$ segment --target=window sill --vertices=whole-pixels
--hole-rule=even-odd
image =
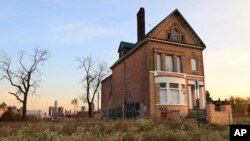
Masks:
[[[160,70],[153,70],[156,72],[171,73],[176,74],[186,74],[183,72],[176,72],[172,71]],[[197,70],[197,72],[198,72],[198,71]]]
[[[161,106],[187,106],[187,104],[156,104],[154,105]]]
[[[175,74],[183,75],[187,73],[181,72],[174,72],[161,70],[154,70],[155,73],[162,73]]]

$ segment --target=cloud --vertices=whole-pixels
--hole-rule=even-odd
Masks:
[[[89,25],[78,23],[71,23],[69,24],[59,25],[52,28],[52,31],[54,35],[55,40],[60,41],[58,42],[69,44],[82,43],[93,39],[99,36],[101,36],[108,35],[114,33],[110,30],[102,27],[101,26]]]

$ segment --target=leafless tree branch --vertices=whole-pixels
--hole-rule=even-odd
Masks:
[[[30,67],[26,67],[29,65],[25,65],[23,60],[24,56],[24,51],[21,51],[20,54],[18,61],[20,66],[17,70],[18,71],[14,71],[11,67],[12,62],[12,58],[7,55],[6,53],[2,53],[0,57],[0,69],[1,75],[0,77],[2,81],[2,79],[6,79],[11,85],[17,89],[15,93],[11,92],[8,93],[16,97],[19,102],[23,103],[23,112],[22,119],[24,120],[26,117],[26,110],[27,100],[29,93],[34,94],[35,94],[37,87],[39,87],[39,80],[40,79],[36,78],[35,73],[39,72],[39,68],[38,70],[39,65],[44,63],[48,58],[48,51],[37,48],[34,48],[34,53],[31,58],[32,58]]]
[[[9,92],[9,94],[14,95],[17,99],[18,101],[22,103],[23,101],[24,100],[20,99],[20,94],[18,95],[17,93]]]
[[[84,84],[86,87],[86,94],[81,97],[81,98],[83,101],[83,102],[87,101],[89,108],[89,117],[92,117],[92,104],[94,100],[95,96],[99,89],[101,84],[102,79],[108,74],[107,68],[105,64],[106,63],[99,63],[97,66],[96,61],[93,61],[92,57],[85,57],[87,58],[78,59],[78,60],[80,64],[80,69],[83,69],[84,75],[83,79],[82,80]]]

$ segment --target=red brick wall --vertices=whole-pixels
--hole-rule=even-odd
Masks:
[[[141,102],[145,104],[150,104],[148,103],[149,97],[149,90],[148,88],[149,80],[148,76],[149,70],[147,70],[147,61],[146,48],[144,47],[142,47],[140,48],[125,60],[125,91],[126,99],[132,101],[136,101]]]
[[[112,73],[112,77],[107,79],[102,82],[102,108],[114,108],[120,106],[122,106],[123,102],[123,93],[124,95],[125,102],[127,101],[134,102],[138,102],[143,103],[146,107],[147,105],[147,111],[145,115],[149,114],[149,77],[148,75],[149,71],[147,68],[147,61],[146,48],[144,47],[140,47],[129,56],[122,61],[113,68]],[[109,86],[111,82],[112,80],[112,95],[108,95],[109,91]]]
[[[203,60],[202,49],[198,49],[186,47],[181,46],[162,43],[156,42],[149,42],[148,44],[149,48],[150,46],[151,54],[149,55],[154,56],[154,53],[165,54],[167,54],[181,56],[183,57],[183,65],[183,73],[189,74],[192,75],[199,75],[204,76],[204,71]],[[193,73],[191,69],[191,58],[194,57],[198,62],[198,71],[197,73]],[[150,61],[150,70],[155,70],[156,65],[156,60],[153,56]]]
[[[231,106],[232,105],[221,105],[221,111],[215,111],[215,105],[213,104],[208,104],[207,103],[206,108],[207,113],[206,118],[209,123],[216,124],[224,124],[228,125],[233,123],[232,113]]]
[[[108,78],[102,82],[102,108],[113,108],[121,106],[122,108],[123,100],[123,95],[125,100],[125,104],[127,101],[134,102],[139,102],[145,105],[147,110],[144,114],[145,116],[149,116],[150,106],[149,108],[150,102],[150,94],[151,92],[151,99],[155,92],[149,90],[154,88],[154,82],[149,86],[149,75],[151,69],[151,71],[155,70],[155,66],[156,61],[154,57],[155,53],[176,55],[183,57],[182,61],[183,69],[183,73],[194,75],[204,75],[203,62],[202,53],[202,49],[197,49],[174,45],[149,41],[135,51],[114,67],[113,70],[112,77]],[[194,57],[198,60],[198,72],[194,74],[191,69],[191,58]],[[151,117],[155,112],[154,107],[151,107]],[[112,81],[112,95],[110,95],[110,84]],[[151,101],[151,106],[154,106],[155,102],[152,98]]]
[[[111,88],[110,86],[112,78],[112,75],[108,76],[106,79],[105,78],[102,82],[101,92],[102,91],[101,95],[102,93],[101,98],[101,105],[102,109],[104,109],[108,108],[112,106],[112,101],[111,97],[112,95],[110,87]]]
[[[112,76],[113,74],[112,79],[112,107],[111,105],[112,109],[114,107],[121,106],[123,102],[123,70],[124,72],[123,67],[123,63],[121,63],[117,65],[112,71]]]

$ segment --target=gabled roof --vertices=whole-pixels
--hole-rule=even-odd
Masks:
[[[157,25],[150,31],[146,34],[145,38],[150,38],[153,33],[158,29],[160,28],[160,26],[164,24],[170,17],[174,15],[178,16],[180,21],[183,22],[184,25],[187,26],[188,31],[189,31],[198,42],[201,47],[206,48],[206,46],[200,38],[193,29],[190,25],[182,15],[179,11],[180,10],[176,9],[171,13]]]
[[[205,49],[206,47],[206,46],[200,38],[189,24],[178,10],[179,9],[176,9],[171,13],[157,25],[152,29],[145,35],[144,39],[134,44],[126,42],[121,41],[118,51],[119,53],[119,49],[125,45],[131,47],[131,50],[125,55],[120,58],[110,67],[111,69],[121,62],[124,59],[128,56],[143,44],[144,44],[145,41],[149,40],[153,33],[163,25],[171,16],[176,15],[178,16],[180,21],[187,27],[187,29],[191,34],[196,39],[199,44],[200,45],[196,47]],[[181,44],[184,45],[186,44]]]
[[[123,48],[132,49],[135,45],[135,44],[127,42],[121,41],[119,46],[118,51],[119,53],[119,50]]]

